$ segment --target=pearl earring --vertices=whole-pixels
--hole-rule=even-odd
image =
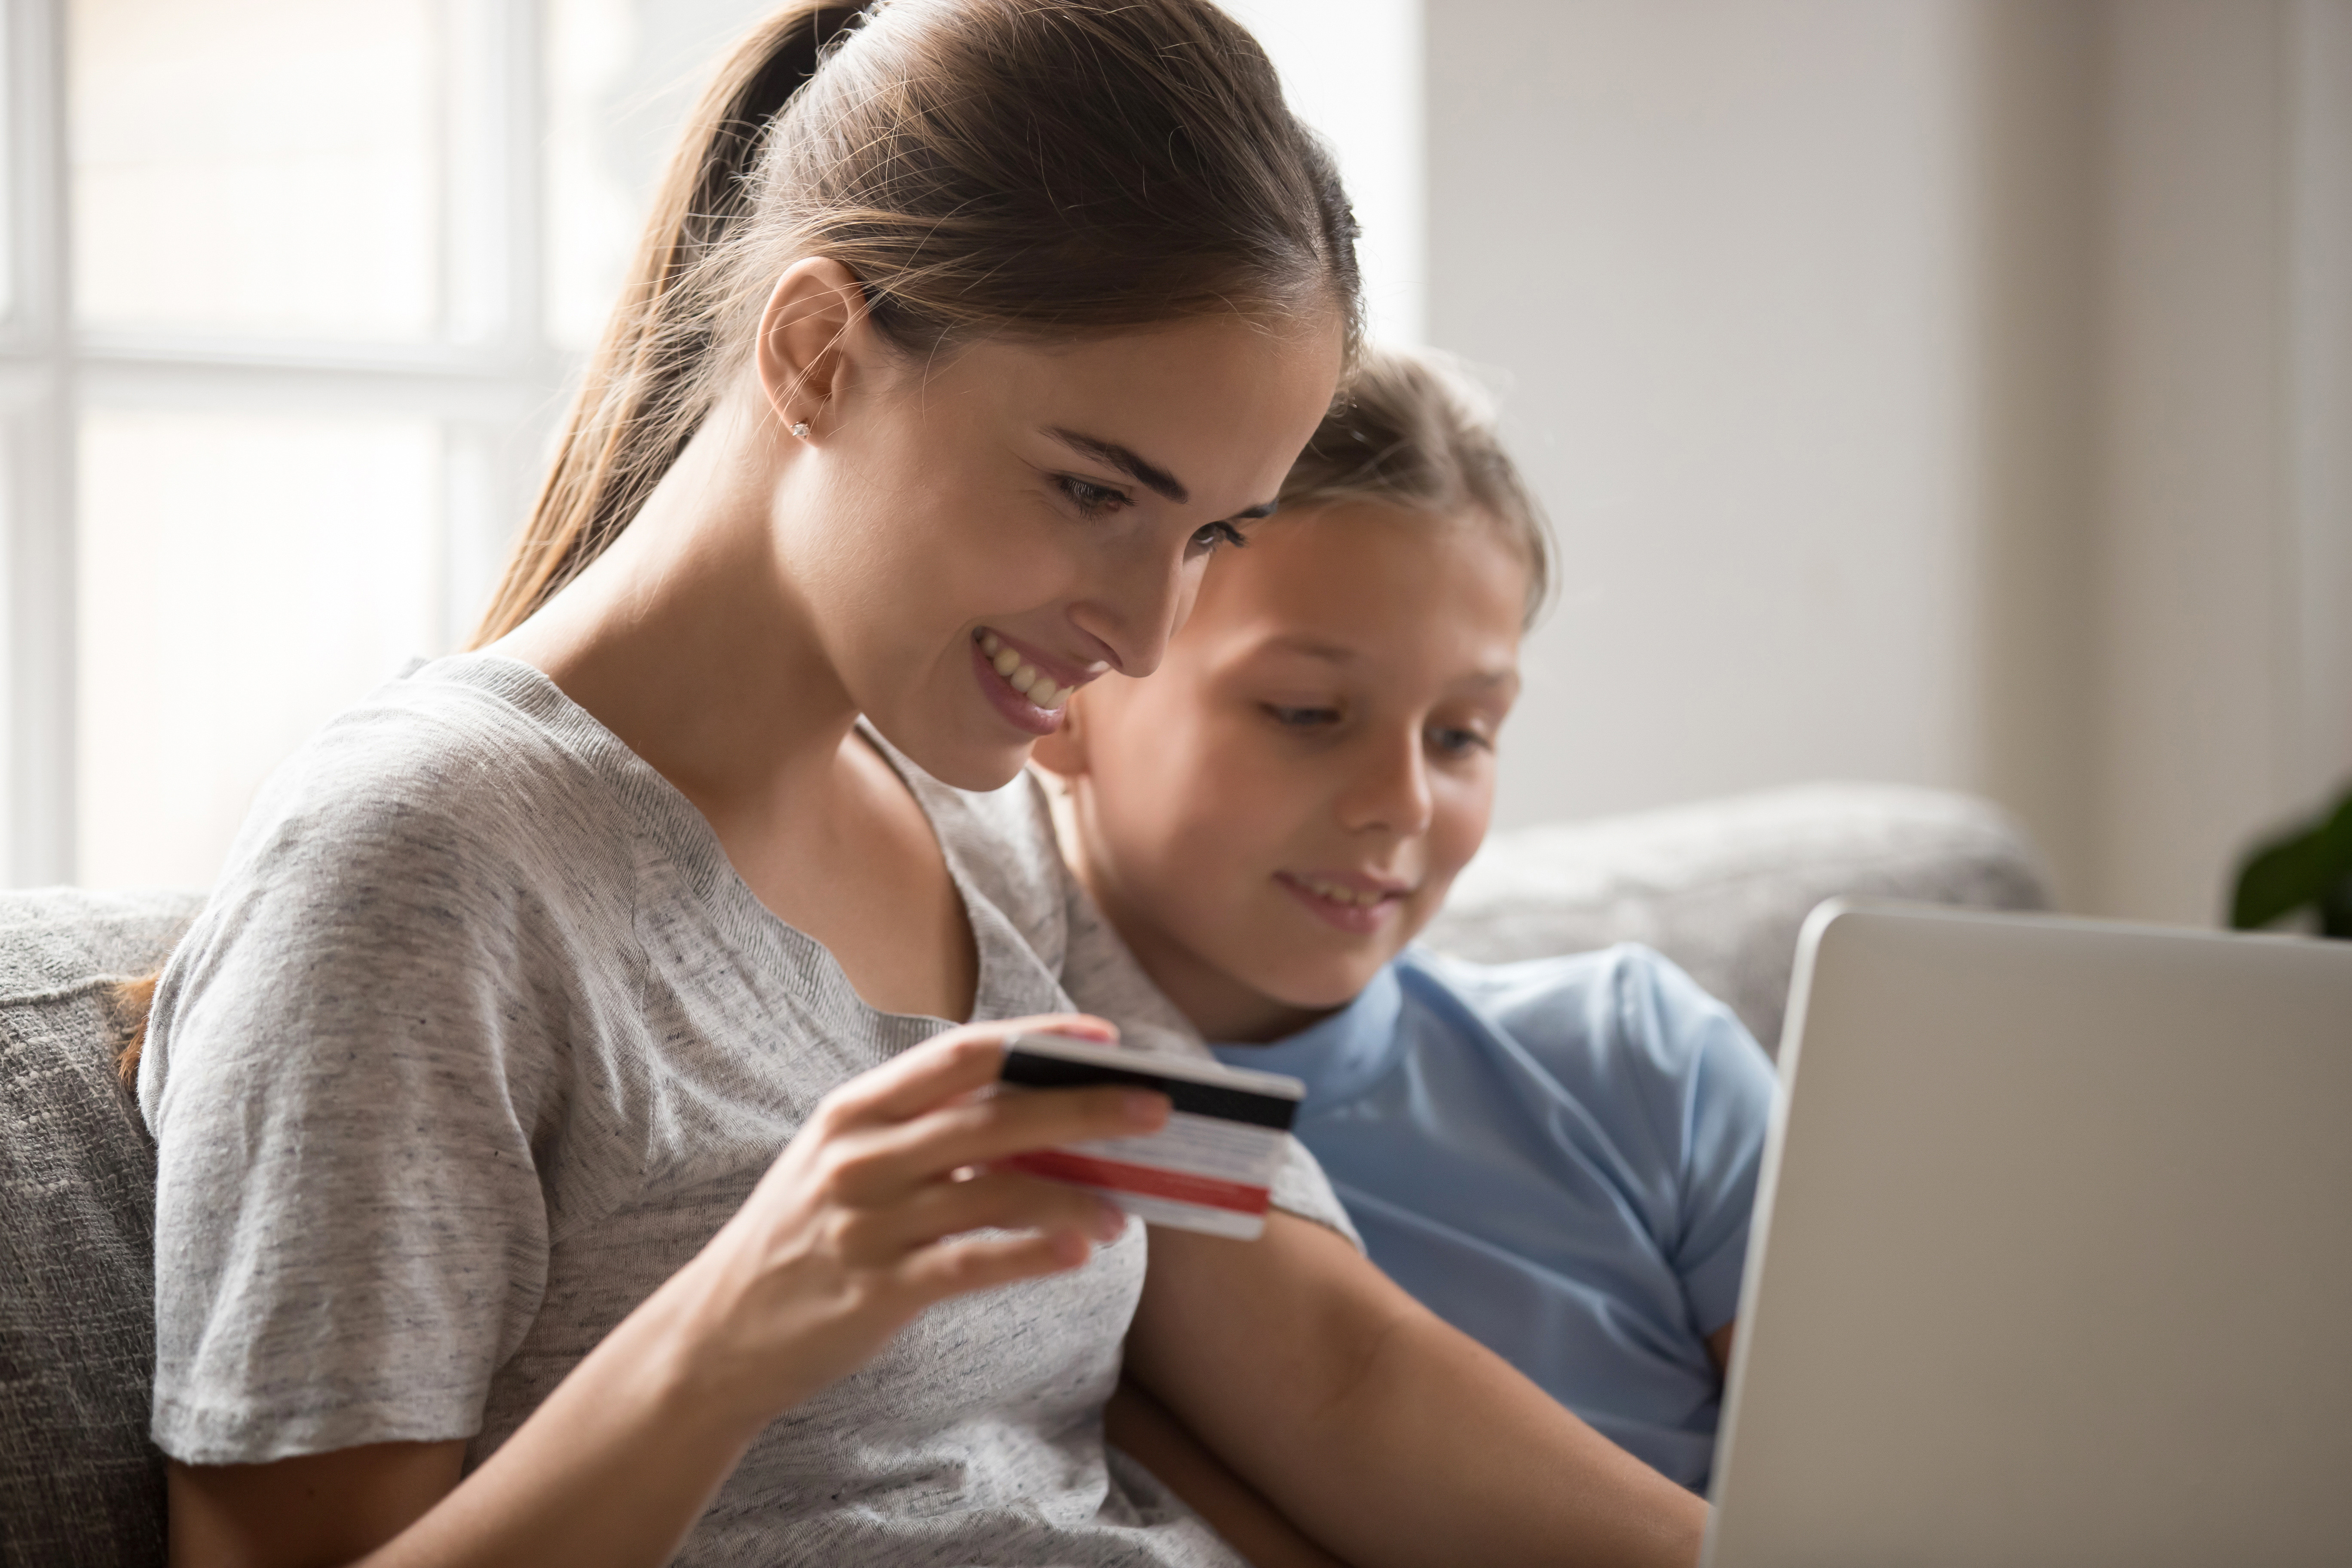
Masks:
[[[808,435],[810,427],[806,421],[794,422],[790,427],[791,432],[795,437],[805,439]]]

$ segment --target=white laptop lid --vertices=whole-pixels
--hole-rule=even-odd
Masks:
[[[1878,905],[1832,904],[1815,913],[1801,943],[1778,1108],[1764,1157],[1705,1559],[1711,1568],[1881,1568],[2352,1564],[2352,945]]]

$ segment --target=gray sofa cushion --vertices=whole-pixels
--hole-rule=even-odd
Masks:
[[[1635,940],[1664,952],[1733,1008],[1768,1050],[1777,1051],[1800,929],[1807,913],[1829,897],[1857,894],[2000,909],[2048,908],[2047,879],[2034,849],[2013,823],[1983,800],[1940,791],[1882,784],[1817,784],[1647,812],[1495,834],[1464,873],[1425,940],[1439,951],[1489,963],[1554,955]]]
[[[146,1439],[152,1360],[152,1277],[153,1156],[134,1103],[112,1072],[118,1033],[108,1005],[113,982],[157,969],[198,906],[191,894],[104,894],[60,889],[0,895],[0,1564],[161,1564],[163,1561],[162,1461]]]

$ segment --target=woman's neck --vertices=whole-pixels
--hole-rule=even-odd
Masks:
[[[857,710],[811,630],[810,619],[775,555],[772,521],[780,492],[788,488],[793,443],[775,444],[759,415],[734,400],[715,410],[614,542],[530,618],[491,648],[530,664],[711,816],[754,799],[823,799]]]

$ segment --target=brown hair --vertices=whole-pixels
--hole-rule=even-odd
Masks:
[[[1329,154],[1285,105],[1275,70],[1254,38],[1208,0],[882,0],[870,7],[798,1],[761,23],[725,62],[696,109],[661,190],[628,284],[569,416],[551,473],[475,639],[478,647],[519,625],[604,551],[630,521],[742,363],[777,275],[796,258],[836,258],[861,281],[872,321],[887,342],[916,355],[944,352],[983,332],[1051,337],[1132,328],[1217,310],[1278,318],[1318,305],[1337,311],[1352,353],[1360,309],[1352,216]]]
[[[1489,521],[1525,558],[1528,577],[1526,624],[1532,625],[1548,601],[1552,584],[1552,545],[1548,520],[1500,440],[1492,404],[1473,382],[1435,356],[1391,349],[1364,350],[1339,400],[1289,471],[1279,496],[1285,510],[1365,501],[1437,515],[1475,511]]]

